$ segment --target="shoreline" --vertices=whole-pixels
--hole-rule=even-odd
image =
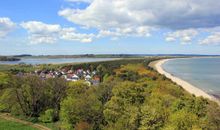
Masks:
[[[149,64],[149,66],[153,68],[158,72],[163,75],[164,75],[171,80],[182,87],[185,90],[191,94],[193,94],[197,97],[203,96],[201,97],[208,98],[208,99],[213,101],[215,102],[219,105],[220,105],[220,101],[216,98],[214,96],[210,95],[204,91],[195,86],[191,84],[186,81],[174,76],[171,74],[165,71],[162,67],[163,64],[168,61],[172,60],[174,59],[164,59],[160,60],[154,61]]]

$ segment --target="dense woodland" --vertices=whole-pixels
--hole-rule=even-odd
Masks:
[[[19,58],[11,57],[4,56],[0,56],[0,61],[19,61],[20,59]]]
[[[20,77],[13,74],[17,71],[21,71],[18,69],[0,73],[0,111],[11,113],[15,116],[20,116],[35,122],[50,123],[56,124],[56,127],[63,130],[193,130],[220,130],[220,107],[215,103],[201,97],[196,97],[188,93],[179,86],[175,84],[165,77],[148,67],[148,63],[153,59],[132,59],[130,60],[125,60],[91,63],[63,66],[58,67],[69,67],[73,69],[81,67],[82,68],[96,69],[102,78],[102,83],[97,86],[89,86],[80,81],[76,82],[68,82],[60,78],[49,79],[43,80],[36,76]],[[24,72],[32,69],[26,70],[22,68]],[[54,69],[53,67],[46,69]]]

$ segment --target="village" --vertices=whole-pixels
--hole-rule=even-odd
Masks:
[[[66,80],[66,81],[70,81],[75,82],[81,80],[85,81],[84,82],[90,86],[92,85],[96,85],[100,84],[100,76],[99,76],[97,71],[93,71],[81,69],[71,70],[73,69],[62,69],[60,70],[35,70],[34,72],[26,74],[20,72],[16,75],[18,76],[31,75],[36,75],[40,77],[41,79],[58,78],[62,78]]]

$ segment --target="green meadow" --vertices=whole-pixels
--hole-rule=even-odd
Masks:
[[[6,120],[0,118],[0,130],[37,130],[37,129],[30,126],[15,122]]]

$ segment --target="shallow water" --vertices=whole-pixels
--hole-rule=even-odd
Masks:
[[[54,59],[48,58],[23,58],[19,61],[0,61],[0,64],[18,64],[22,63],[35,65],[36,64],[54,64],[69,63],[77,63],[86,62],[90,62],[105,61],[115,60],[118,58],[58,58]]]
[[[175,76],[180,78],[203,90],[208,93],[220,97],[220,58],[190,58],[186,59],[178,59],[170,60],[164,63],[162,66],[164,69],[166,71],[174,75]]]

